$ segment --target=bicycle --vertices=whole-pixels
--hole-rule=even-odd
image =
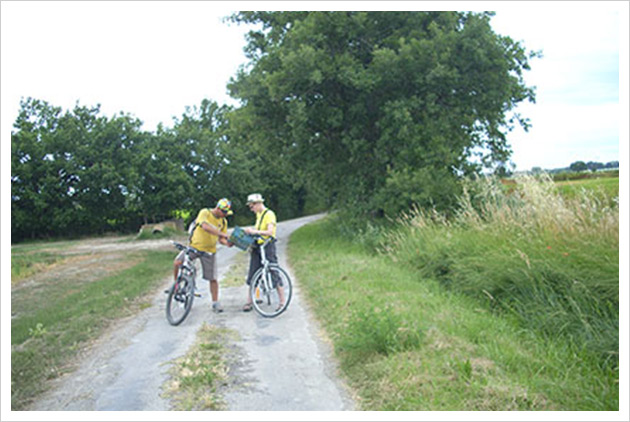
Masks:
[[[196,275],[196,269],[193,263],[193,258],[189,255],[193,254],[198,256],[207,255],[212,255],[211,253],[200,251],[189,246],[185,246],[177,242],[171,241],[175,248],[184,251],[184,260],[179,269],[177,277],[170,289],[166,291],[168,294],[166,305],[166,314],[168,322],[172,325],[176,326],[183,322],[190,312],[195,295],[196,283],[195,285]]]
[[[268,260],[265,253],[265,247],[271,242],[275,242],[275,239],[271,238],[266,240],[260,245],[261,259],[262,267],[257,270],[252,277],[250,285],[250,297],[254,308],[259,315],[268,318],[273,318],[283,313],[287,309],[292,297],[292,283],[288,274],[277,263],[273,263]],[[280,287],[284,297],[284,303],[280,306],[280,297],[278,288]]]

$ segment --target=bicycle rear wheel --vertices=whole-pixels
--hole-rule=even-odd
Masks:
[[[194,287],[192,282],[180,274],[177,281],[174,283],[169,292],[166,305],[166,313],[167,319],[171,325],[176,326],[183,322],[191,310],[194,297]]]
[[[292,297],[292,283],[290,277],[280,266],[270,265],[268,269],[268,277],[271,276],[273,281],[271,290],[266,289],[264,281],[265,269],[261,267],[252,278],[250,289],[250,295],[254,309],[262,316],[269,318],[275,317],[281,314],[287,309]],[[283,301],[281,303],[281,292]]]

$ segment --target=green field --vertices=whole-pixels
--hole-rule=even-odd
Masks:
[[[600,198],[607,198],[611,199],[619,196],[619,177],[601,177],[603,178],[562,181],[555,182],[561,194],[568,198],[574,198],[579,195],[584,191],[589,191],[594,193]]]

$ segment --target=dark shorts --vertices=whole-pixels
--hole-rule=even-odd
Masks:
[[[248,275],[246,283],[249,285],[253,276],[258,269],[262,267],[261,258],[261,254],[260,247],[253,247],[251,250],[250,259],[250,263]],[[265,254],[268,261],[272,263],[278,263],[275,243],[271,242],[273,243],[268,243],[265,247]],[[274,278],[274,286],[277,284],[276,277],[272,277]]]

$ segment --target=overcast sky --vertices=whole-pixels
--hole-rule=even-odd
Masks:
[[[620,125],[627,125],[627,96],[620,107],[619,64],[627,78],[627,48],[628,4],[623,2],[296,2],[25,2],[2,1],[2,137],[8,136],[19,109],[20,98],[33,97],[66,109],[72,109],[76,103],[87,106],[100,104],[102,114],[111,117],[121,111],[143,120],[145,130],[153,131],[160,122],[168,126],[190,106],[198,105],[205,97],[223,103],[236,104],[226,95],[226,82],[246,60],[243,52],[245,27],[221,22],[232,10],[283,10],[289,5],[304,10],[351,10],[359,6],[363,10],[494,10],[498,13],[492,20],[495,31],[519,41],[529,50],[542,50],[544,58],[531,60],[532,70],[526,74],[527,84],[537,86],[537,104],[519,106],[519,112],[530,118],[533,126],[528,134],[518,129],[508,136],[514,152],[512,159],[518,170],[527,170],[535,166],[546,168],[564,167],[577,160],[611,161],[620,159]]]

